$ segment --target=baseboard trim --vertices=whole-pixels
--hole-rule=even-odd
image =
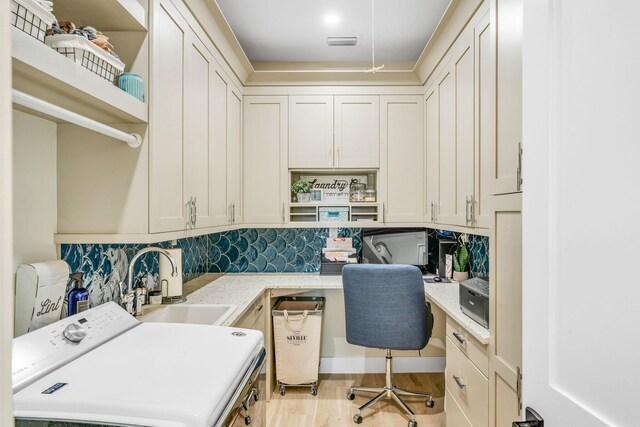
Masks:
[[[320,373],[325,374],[353,374],[376,373],[384,373],[386,366],[385,357],[339,357],[335,358],[321,358],[320,365]],[[396,373],[439,372],[444,372],[445,368],[445,357],[394,357],[393,362],[393,371]]]

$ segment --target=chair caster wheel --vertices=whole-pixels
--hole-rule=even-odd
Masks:
[[[281,386],[279,390],[280,395],[283,396],[286,394],[286,388],[283,386]]]
[[[417,422],[414,420],[410,420],[408,423],[408,427],[417,427]]]
[[[434,401],[431,399],[430,399],[426,401],[425,404],[427,407],[432,408],[434,407]]]
[[[259,396],[256,392],[253,397],[255,402],[258,402],[259,400]]]
[[[348,392],[347,395],[347,399],[350,400],[354,400],[355,398],[355,394],[352,392]]]
[[[244,419],[245,425],[250,425],[252,421],[250,416],[246,416]]]
[[[354,423],[359,424],[361,424],[363,420],[362,416],[359,414],[355,414],[353,418]]]
[[[312,396],[316,396],[318,394],[318,390],[316,386],[312,386],[310,392]]]

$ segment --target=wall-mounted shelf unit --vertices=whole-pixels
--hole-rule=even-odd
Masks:
[[[322,220],[321,213],[322,209],[344,208],[347,216],[346,220],[336,221],[336,223],[341,224],[348,222],[356,222],[360,223],[367,222],[379,222],[381,219],[381,206],[377,203],[349,203],[343,204],[305,203],[291,203],[289,206],[289,222],[319,222],[331,224],[331,221]]]
[[[136,0],[55,0],[54,5],[54,13],[58,19],[69,20],[79,26],[84,25],[90,25],[101,31],[147,31],[146,12],[143,6]]]
[[[66,109],[104,123],[146,123],[148,117],[146,104],[123,91],[116,86],[77,64],[44,44],[12,26],[11,29],[13,66],[13,88]]]

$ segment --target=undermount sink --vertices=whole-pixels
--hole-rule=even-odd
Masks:
[[[229,304],[180,304],[176,305],[168,305],[162,308],[156,310],[140,318],[144,322],[169,323],[203,324],[206,325],[220,325],[224,323],[235,310],[238,306]]]

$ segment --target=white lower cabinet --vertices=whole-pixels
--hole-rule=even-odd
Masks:
[[[491,334],[490,353],[490,414],[491,426],[500,426],[509,425],[513,421],[521,418],[521,407],[522,325],[522,193],[492,196],[492,216],[490,247],[491,266],[490,287],[491,296],[490,303],[490,328]]]
[[[468,334],[464,334],[464,339],[456,338],[453,332],[464,330],[457,323],[448,317],[447,322],[446,353],[446,363],[445,380],[447,396],[453,398],[456,405],[454,406],[447,402],[447,426],[470,425],[474,427],[485,427],[489,425],[489,380],[482,371],[487,368],[487,346],[483,345]],[[451,406],[452,412],[448,412]]]
[[[423,140],[423,96],[380,96],[381,147],[381,191],[385,194],[383,218],[385,223],[401,223],[422,222],[424,217],[423,198],[424,191]]]
[[[284,223],[285,202],[288,192],[282,189],[282,185],[287,182],[287,157],[288,113],[286,96],[244,96],[243,163],[242,167],[243,179],[243,218],[245,224],[280,224]]]

